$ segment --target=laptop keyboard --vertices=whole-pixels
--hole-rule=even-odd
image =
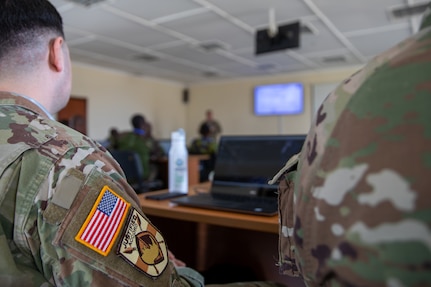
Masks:
[[[215,200],[219,200],[223,202],[233,202],[245,205],[245,204],[254,205],[269,205],[269,206],[273,205],[277,205],[277,198],[273,198],[253,197],[249,197],[234,195],[212,195],[212,196]]]
[[[238,196],[226,195],[218,195],[216,196],[208,194],[201,194],[194,196],[189,196],[178,199],[172,201],[179,204],[184,204],[190,206],[209,208],[214,209],[227,210],[237,212],[250,213],[264,215],[273,215],[278,213],[278,207],[277,198],[258,198]]]

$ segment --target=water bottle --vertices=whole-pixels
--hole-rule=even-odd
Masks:
[[[171,147],[169,151],[169,175],[168,173],[169,181],[169,192],[175,192],[188,193],[188,153],[186,145],[185,132],[183,129],[179,129],[171,133]]]

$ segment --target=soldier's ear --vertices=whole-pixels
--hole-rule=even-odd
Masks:
[[[65,58],[63,47],[65,44],[63,37],[57,37],[51,41],[49,47],[49,57],[48,57],[50,68],[57,72],[60,72],[64,70],[65,64],[64,62]]]

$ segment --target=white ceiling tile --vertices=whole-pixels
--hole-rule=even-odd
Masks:
[[[203,51],[197,46],[185,45],[177,46],[159,50],[160,52],[168,54],[174,56],[178,58],[182,58],[191,61],[195,61],[200,64],[205,65],[216,65],[222,63],[227,63],[233,61],[221,55],[220,55],[215,51],[211,51],[207,52]]]
[[[65,25],[77,29],[91,33],[137,45],[143,46],[143,47],[167,42],[176,40],[177,39],[167,34],[158,32],[151,28],[139,24],[112,14],[103,10],[97,9],[98,6],[88,8],[84,8],[79,5],[63,14],[63,20]]]
[[[274,10],[276,23],[280,24],[287,23],[297,20],[301,17],[308,16],[312,14],[311,12],[302,0],[264,0],[266,1],[258,0],[247,0],[245,5],[243,1],[221,0],[210,0],[211,3],[227,12],[233,16],[253,27],[266,27],[269,22],[269,6]]]
[[[316,34],[308,33],[304,33],[300,34],[300,47],[298,52],[303,53],[308,53],[316,51],[332,50],[337,49],[344,47],[338,38],[320,21],[310,21],[311,24],[317,29],[318,33]]]
[[[50,0],[58,9],[64,20],[66,39],[70,46],[72,61],[125,72],[187,83],[205,81],[216,79],[285,73],[319,68],[363,65],[369,59],[411,35],[413,30],[418,26],[418,18],[395,20],[388,16],[389,9],[409,3],[418,3],[426,0],[363,0],[359,1],[321,0],[137,0],[106,0],[94,5],[87,7],[64,0]],[[300,48],[255,55],[255,32],[268,26],[270,8],[274,8],[276,23],[283,24],[298,20],[314,28],[315,34],[300,33]],[[225,49],[214,52],[204,52],[196,45],[211,42],[220,43]],[[137,60],[136,56],[144,54],[159,56],[159,61],[149,61]],[[323,60],[329,57],[336,58],[342,55],[345,61],[327,63]],[[216,72],[216,77],[208,77],[205,72]]]
[[[73,41],[81,39],[86,37],[92,34],[87,33],[83,33],[72,29],[69,29],[69,27],[64,27],[64,31],[67,43],[68,42],[73,42]]]
[[[355,66],[361,64],[355,56],[350,52],[346,49],[342,50],[338,50],[331,53],[327,53],[321,54],[305,55],[309,60],[314,62],[318,64],[322,68],[342,67],[345,66]]]
[[[350,1],[328,0],[321,0],[317,1],[314,1],[315,5],[322,11],[341,32],[351,31],[372,28],[383,26],[390,24],[389,18],[387,12],[388,8],[396,5],[405,4],[405,0],[372,0]]]
[[[387,31],[383,33],[377,33],[354,37],[349,37],[349,39],[361,53],[367,57],[373,57],[378,54],[392,47],[409,36],[411,32],[409,28],[404,28],[402,29]],[[371,45],[368,43],[374,43]]]
[[[155,67],[164,69],[168,69],[172,71],[175,71],[179,73],[188,73],[194,75],[202,75],[207,70],[203,68],[194,67],[187,65],[166,60],[161,60],[163,61],[156,61],[148,63],[146,64],[151,67]]]
[[[93,66],[99,67],[105,69],[109,69],[121,71],[127,71],[127,73],[136,74],[141,74],[141,71],[137,68],[131,66],[129,62],[121,62],[119,61],[113,62],[112,59],[101,58],[97,58],[90,54],[82,54],[75,50],[71,50],[71,58],[72,62],[76,63],[80,63]]]
[[[203,42],[217,40],[225,43],[234,49],[253,45],[253,35],[249,33],[237,26],[225,20],[215,13],[209,11],[209,12],[196,15],[163,24],[161,25],[170,29],[175,30],[181,33]]]
[[[134,60],[136,55],[142,54],[140,52],[116,45],[110,44],[96,39],[91,41],[82,43],[77,45],[70,45],[71,50],[75,49],[74,48],[106,56],[119,59],[126,60]]]
[[[258,55],[259,56],[254,55],[254,49],[250,49],[246,50],[243,50],[234,54],[246,58],[256,63],[257,66],[272,65],[280,66],[291,65],[295,65],[299,63],[299,62],[291,57],[284,51],[279,51],[271,53],[262,54]]]
[[[197,4],[191,0],[156,0],[158,1],[150,0],[123,0],[119,1],[115,1],[110,5],[132,14],[141,17],[148,20],[152,20],[157,18],[164,17],[168,15],[175,14],[194,9],[201,8],[202,6]]]
[[[278,65],[274,64],[273,66],[266,67],[262,65],[251,67],[237,63],[232,62],[232,63],[222,65],[217,67],[220,69],[238,76],[264,76],[287,72],[288,71],[297,71],[302,70],[307,68],[302,64],[298,63],[287,65]]]

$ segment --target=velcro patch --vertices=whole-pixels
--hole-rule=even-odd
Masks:
[[[158,277],[164,270],[168,264],[168,257],[166,244],[163,237],[158,230],[133,208],[130,215],[118,248],[117,253],[118,254],[137,269],[142,272],[153,277]]]
[[[102,189],[89,214],[75,238],[79,242],[100,254],[106,256],[110,251],[120,231],[127,214],[130,204],[105,185]]]

